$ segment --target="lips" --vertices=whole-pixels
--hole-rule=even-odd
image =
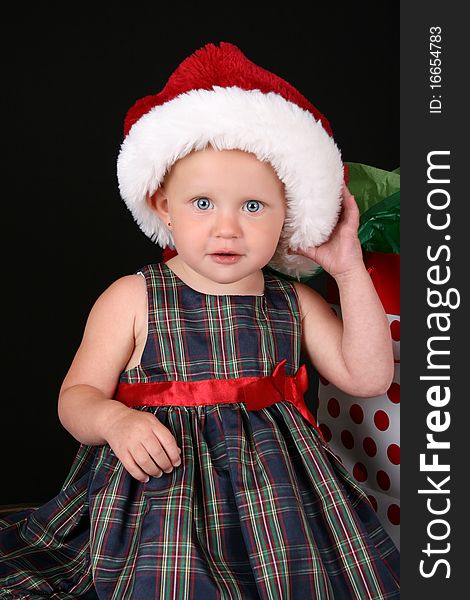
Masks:
[[[210,254],[213,261],[219,264],[229,265],[238,263],[241,259],[241,255],[234,253],[221,252],[217,253]]]

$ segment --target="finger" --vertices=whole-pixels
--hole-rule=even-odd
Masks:
[[[345,222],[347,213],[347,203],[343,196],[341,207],[339,212],[338,219],[334,228],[331,235],[340,228],[341,225]]]
[[[178,466],[180,463],[181,451],[177,444],[177,442],[171,431],[160,422],[158,422],[158,426],[153,430],[159,442],[164,449],[169,459],[174,466]]]
[[[349,190],[347,186],[343,182],[342,197],[342,206],[351,206],[354,197]],[[356,204],[355,200],[354,199],[354,204]]]
[[[144,413],[151,418],[151,431],[153,435],[142,441],[152,457],[155,458],[154,453],[161,445],[169,459],[174,466],[178,466],[180,463],[181,449],[178,447],[176,439],[169,429],[159,420],[157,416],[150,413]]]
[[[315,260],[316,253],[317,247],[315,246],[310,246],[312,247],[308,247],[305,251],[300,249],[294,250],[293,250],[289,248],[287,252],[288,254],[295,255],[299,255],[310,259],[311,260]]]
[[[134,459],[131,454],[127,454],[121,461],[124,467],[129,474],[135,479],[143,483],[147,483],[149,480],[149,475],[143,470],[139,466]]]
[[[354,195],[349,194],[346,199],[346,203],[349,209],[352,210],[357,211],[359,214],[359,207],[356,200]]]
[[[355,196],[351,196],[350,201],[350,203],[348,207],[349,217],[350,221],[355,227],[359,225],[360,215],[359,207],[358,206],[354,197]]]
[[[356,201],[354,196],[350,194],[350,193],[346,186],[344,186],[345,193],[343,199],[341,218],[342,221],[348,221],[352,223],[359,220],[360,215],[359,208]]]
[[[162,448],[158,449],[151,454],[145,446],[142,444],[133,451],[133,457],[137,464],[144,472],[153,477],[159,477],[162,475],[162,471],[168,470],[172,468],[167,456]]]
[[[174,466],[179,466],[181,463],[180,455],[177,451],[173,451],[173,460],[168,454],[167,448],[163,447],[158,439],[154,437],[143,444],[151,457],[160,468],[165,472],[171,472]]]
[[[343,193],[343,197],[351,197],[352,195],[349,189],[345,183],[343,181],[343,189],[342,187]]]

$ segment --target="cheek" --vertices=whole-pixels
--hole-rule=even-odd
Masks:
[[[268,249],[269,246],[276,246],[279,240],[284,220],[280,219],[267,222],[254,224],[250,231],[250,238]]]
[[[272,218],[269,219],[262,223],[262,227],[263,231],[265,231],[267,235],[273,235],[273,233],[280,233],[283,227],[285,221],[285,217],[284,213],[280,212],[280,213],[272,215]]]
[[[177,230],[181,236],[181,232],[186,233],[190,232],[194,232],[201,227],[201,223],[199,223],[197,218],[194,218],[194,215],[190,211],[180,207],[177,207],[173,212],[171,216],[172,217],[171,221],[176,232]]]
[[[204,246],[205,241],[209,235],[208,232],[201,222],[197,219],[191,220],[193,219],[184,218],[179,221],[176,218],[173,229],[173,236],[175,244],[177,247],[189,249],[192,248],[196,249]]]

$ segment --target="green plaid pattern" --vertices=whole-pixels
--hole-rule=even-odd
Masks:
[[[378,521],[368,499],[309,422],[287,401],[277,402],[259,410],[249,411],[243,403],[204,405],[204,398],[199,406],[136,407],[153,413],[174,435],[182,452],[182,465],[144,485],[128,475],[108,445],[97,447],[81,446],[60,494],[42,507],[0,519],[0,598],[98,598],[102,599],[225,600],[387,599],[399,598],[397,550]],[[121,374],[121,381],[138,382],[269,375],[277,362],[287,358],[291,375],[298,367],[300,344],[300,318],[294,285],[265,273],[265,296],[257,297],[200,295],[175,277],[165,264],[143,268],[149,291],[149,336],[141,366]]]

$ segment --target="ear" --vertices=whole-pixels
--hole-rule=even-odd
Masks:
[[[168,199],[166,195],[165,191],[163,187],[159,187],[152,195],[147,194],[146,201],[151,210],[157,213],[159,217],[165,225],[170,221],[168,206]]]

